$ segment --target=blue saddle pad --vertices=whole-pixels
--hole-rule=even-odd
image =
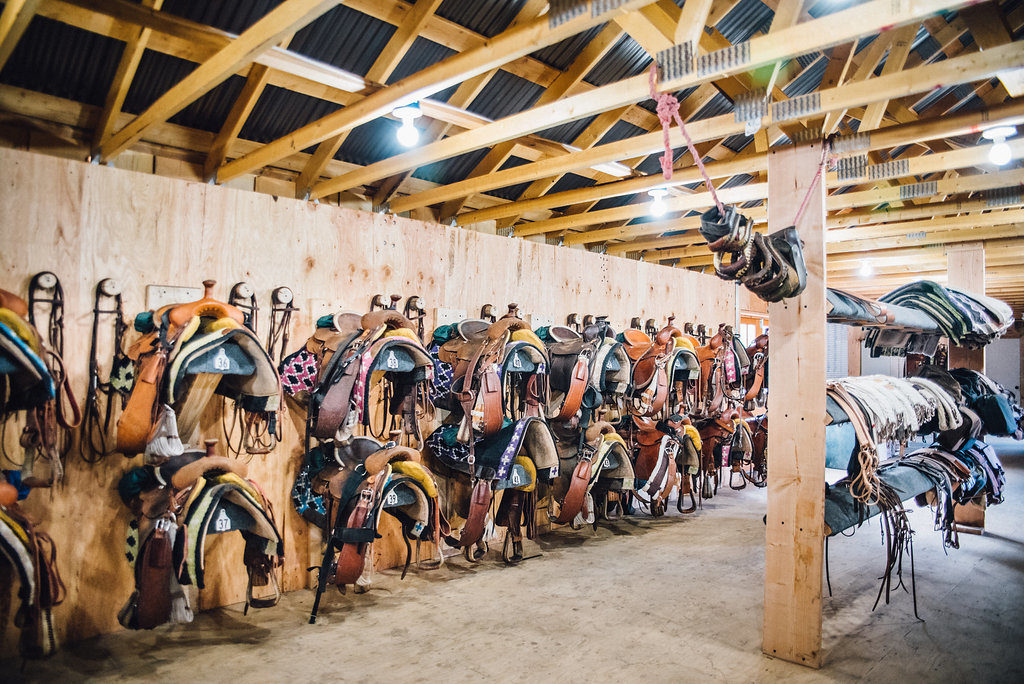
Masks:
[[[256,370],[254,363],[238,345],[226,343],[217,346],[205,352],[189,362],[185,370],[185,374],[195,374],[204,373],[228,375],[253,375]]]

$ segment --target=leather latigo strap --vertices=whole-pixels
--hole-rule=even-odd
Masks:
[[[492,499],[491,482],[482,479],[476,481],[471,494],[468,516],[458,539],[450,535],[445,537],[446,544],[454,548],[463,548],[475,544],[482,539],[485,528],[486,515]]]

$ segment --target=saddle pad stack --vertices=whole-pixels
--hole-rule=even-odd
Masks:
[[[938,324],[940,331],[956,345],[972,348],[981,348],[1006,332],[1013,322],[1012,310],[1003,302],[984,296],[944,287],[930,280],[921,280],[903,286],[881,297],[879,301],[895,304],[925,312]]]

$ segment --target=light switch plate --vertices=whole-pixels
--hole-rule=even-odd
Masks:
[[[146,309],[152,311],[167,305],[193,302],[202,298],[204,293],[203,288],[165,285],[146,285]]]
[[[435,327],[454,324],[466,319],[467,315],[465,310],[446,308],[436,308]]]
[[[549,327],[555,324],[555,319],[552,315],[533,314],[531,318],[531,325],[534,330],[544,327]]]

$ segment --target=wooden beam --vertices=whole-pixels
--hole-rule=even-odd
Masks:
[[[583,48],[563,74],[556,79],[540,96],[534,106],[538,106],[558,100],[579,83],[608,53],[617,43],[623,35],[622,29],[615,23],[609,23]],[[512,156],[514,143],[506,142],[493,147],[470,173],[467,177],[477,177],[494,172]],[[440,211],[442,221],[457,214],[463,208],[465,197],[447,202]],[[626,16],[634,16],[639,12],[633,12]]]
[[[986,278],[986,257],[984,245],[980,242],[962,243],[947,250],[947,282],[948,286],[971,292],[985,292]],[[961,367],[972,369],[981,373],[985,373],[985,349],[969,349],[951,344],[949,348],[949,368]]]
[[[931,197],[966,192],[973,192],[1015,186],[1024,183],[1024,169],[1017,169],[999,173],[975,175],[928,182],[875,189],[830,196],[828,201],[830,210],[887,203],[907,199],[911,197]]]
[[[35,14],[39,4],[39,0],[7,0],[0,16],[0,70],[2,70]]]
[[[969,213],[954,217],[944,217],[921,220],[872,225],[851,228],[829,229],[826,240],[830,243],[898,236],[917,233],[924,234],[920,241],[927,242],[929,233],[946,230],[1011,224],[1024,222],[1024,209],[1011,210],[982,213]]]
[[[772,337],[768,360],[773,372],[773,389],[767,402],[773,423],[768,439],[773,462],[768,474],[765,555],[765,585],[762,651],[768,655],[811,667],[821,666],[822,615],[821,610],[824,543],[825,446],[824,417],[826,379],[824,227],[825,213],[823,183],[810,184],[821,158],[821,144],[770,151],[768,175],[772,199],[769,207],[769,230],[780,230],[792,224],[795,209],[809,196],[805,212],[796,227],[803,244],[803,255],[807,270],[807,287],[800,297],[768,305]]]
[[[923,245],[942,244],[950,244],[978,240],[1018,239],[1024,235],[1024,223],[1012,223],[1007,225],[980,226],[938,231],[927,233],[924,238],[910,237],[906,234],[890,237],[829,243],[829,254],[835,254],[857,252],[868,252],[880,249],[894,249],[906,247],[915,247],[919,248]]]
[[[869,253],[877,251],[904,248],[920,249],[924,247],[983,240],[1017,239],[1024,235],[1024,224],[1015,223],[1001,226],[963,228],[933,232],[922,238],[915,237],[911,238],[904,234],[887,238],[877,238],[844,242],[831,242],[826,245],[829,256],[856,253]],[[693,244],[689,246],[646,253],[653,260],[677,260],[678,265],[688,267],[709,265],[713,263],[712,255],[704,244]]]
[[[831,216],[828,220],[828,228],[838,228],[864,225],[957,214],[973,211],[982,211],[987,209],[1016,207],[1024,204],[1024,193],[1014,198],[1008,198],[997,203],[989,199],[983,199],[948,201],[923,204],[907,208],[895,208],[859,210]]]
[[[367,79],[376,82],[385,83],[399,64],[442,0],[416,0],[406,18],[393,34],[366,74]],[[296,187],[296,198],[302,198],[306,196],[313,183],[319,179],[329,161],[334,157],[352,129],[348,129],[319,144],[307,167],[299,177]]]
[[[337,4],[339,0],[286,0],[267,14],[174,86],[128,124],[99,146],[98,155],[103,161],[109,161],[142,137],[148,127],[166,120],[236,71],[239,67],[252,61],[255,56],[280,42],[282,38],[315,19]]]
[[[884,128],[864,138],[858,138],[860,144],[855,152],[896,147],[931,138],[965,135],[993,125],[1016,125],[1024,123],[1024,101],[998,106],[989,110],[970,112]],[[476,222],[515,216],[519,212],[570,205],[644,191],[666,184],[660,173],[640,177],[500,204],[485,211],[465,213],[456,218],[459,225],[469,225]],[[763,171],[768,167],[765,155],[740,154],[731,160],[706,164],[705,168],[712,179],[731,176],[738,173]],[[677,165],[671,183],[691,183],[701,179],[697,167]],[[408,204],[399,199],[395,205],[402,208]]]
[[[0,118],[4,123],[40,129],[53,128],[56,135],[82,147],[79,158],[85,159],[88,155],[101,108],[37,92],[0,84]],[[151,128],[131,149],[144,153],[201,166],[216,134],[165,122]],[[264,171],[266,176],[293,181],[305,166],[310,155],[298,151]],[[227,153],[232,156],[240,156],[260,147],[260,143],[238,138]],[[436,183],[409,177],[402,189],[407,192],[418,192],[434,187]],[[334,160],[329,167],[329,173],[339,173],[355,168],[355,164]],[[479,195],[472,200],[474,206],[485,207],[501,200],[487,195]],[[133,117],[122,112],[116,125],[125,126]]]
[[[918,21],[932,13],[960,5],[964,0],[917,0],[907,3],[894,4],[885,0],[872,0],[853,8],[841,11],[727,48],[724,56],[709,57],[705,66],[659,84],[659,90],[672,91],[732,75],[869,34],[889,25],[901,25]],[[329,180],[314,188],[313,197],[374,182],[399,171],[417,167],[505,141],[561,123],[640,101],[649,97],[649,88],[646,73],[622,81],[507,117],[489,126],[464,133],[370,165],[360,172]],[[877,99],[864,89],[866,96],[859,104]],[[727,55],[742,54],[745,58],[737,61]],[[893,75],[908,80],[906,73]],[[1007,49],[1004,55],[1014,52]]]
[[[709,23],[710,17],[715,0],[687,0],[682,8],[673,36],[673,43],[678,44],[689,43],[696,47],[700,36],[704,31],[706,25],[715,26]]]
[[[656,57],[659,52],[671,48],[675,42],[674,37],[681,15],[681,9],[669,0],[661,0],[638,11],[616,17],[615,23],[629,34],[631,38],[648,52],[651,57]]]
[[[262,64],[254,64],[250,70],[242,90],[234,102],[206,157],[204,164],[204,177],[208,182],[214,178],[216,170],[227,157],[227,151],[238,136],[244,124],[263,92],[269,81],[270,69]]]
[[[218,181],[225,181],[260,168],[296,149],[302,149],[389,113],[395,106],[415,101],[541,48],[555,43],[608,20],[618,14],[637,9],[654,0],[628,0],[615,8],[595,17],[588,11],[551,29],[548,17],[542,17],[507,30],[474,49],[453,55],[351,105],[308,124],[299,129],[268,144],[258,152],[225,164],[218,172]],[[395,168],[372,179],[376,181],[416,166]],[[334,192],[322,193],[318,190],[312,194],[314,199]],[[422,147],[427,148],[446,142],[439,141]]]
[[[1010,45],[982,54],[969,55],[861,83],[816,92],[810,98],[816,107],[805,115],[810,118],[823,112],[892,97],[901,92],[928,90],[938,85],[968,82],[987,77],[1007,64],[1024,64],[1024,54]],[[591,149],[542,160],[491,174],[486,177],[461,181],[444,186],[428,194],[399,199],[392,203],[395,212],[454,198],[625,158],[630,158],[659,151],[663,144],[662,133],[658,131],[598,146]],[[416,152],[403,154],[366,167],[357,174],[347,174],[347,178],[370,182],[385,170],[421,165],[423,158],[447,157],[447,151],[455,140],[454,149],[463,151],[467,139],[486,140],[494,134],[491,124],[427,146]],[[696,143],[744,133],[745,125],[729,114],[710,118],[687,125],[690,136]],[[504,128],[503,139],[510,139],[520,134],[518,114],[494,123],[506,126],[510,120],[516,119],[516,130]],[[313,194],[347,186],[348,181],[334,179],[325,183]],[[677,127],[671,130],[671,145],[679,147],[685,144]],[[539,126],[531,116],[521,120],[525,127]],[[762,126],[774,124],[771,111]],[[781,117],[787,116],[782,108],[774,111]],[[541,112],[530,110],[535,116]]]
[[[897,73],[904,68],[919,27],[917,24],[909,24],[893,31],[889,45],[889,51],[880,75],[885,76]],[[889,103],[887,99],[869,103],[857,132],[866,132],[878,128]]]
[[[1010,172],[1010,176],[998,173],[972,177],[976,181],[954,178],[938,181],[933,191],[930,183],[910,184],[874,188],[869,190],[832,195],[828,201],[829,210],[899,201],[913,197],[931,197],[937,194],[970,191],[956,189],[975,187],[977,183],[997,182],[1003,184],[983,188],[1006,187],[1015,183],[1012,179],[1021,177]],[[880,170],[869,166],[860,177],[874,180],[921,175],[951,168],[962,168],[986,160],[991,144],[911,159],[904,164],[883,163]],[[516,227],[514,235],[522,237],[614,221],[639,218],[651,214],[651,201],[603,210],[557,217]],[[668,212],[687,211],[709,208],[713,203],[709,191],[666,199],[664,203]],[[766,198],[768,190],[766,183],[751,183],[721,191],[722,201],[743,202]],[[847,179],[840,180],[837,173],[828,173],[826,177],[826,187],[841,187],[851,184]],[[1011,141],[1012,155],[1024,157],[1024,138]],[[738,198],[725,201],[725,196]]]
[[[462,82],[447,102],[460,107],[468,107],[499,70],[493,69],[489,71]],[[383,180],[379,185],[374,196],[374,205],[378,207],[385,206],[402,183],[413,171],[407,170]],[[509,26],[516,26],[534,19],[548,9],[546,0],[527,0]],[[452,127],[438,122],[427,127],[421,138],[430,141],[440,139],[449,134]]]
[[[128,41],[125,46],[120,59],[117,70],[108,92],[94,138],[94,146],[98,146],[112,135],[115,120],[120,113],[140,61],[152,33],[150,28],[142,28],[134,39]],[[142,5],[158,11],[162,5],[164,0],[142,0]]]
[[[1004,13],[1000,10],[997,2],[991,1],[964,8],[960,14],[981,50],[991,49],[1012,42],[1012,36],[1005,19]],[[997,75],[1011,97],[1019,97],[1024,94],[1019,76],[1004,72]]]
[[[623,242],[607,244],[607,252],[611,254],[622,254],[629,251],[683,247],[705,242],[696,230],[700,221],[695,217],[651,224],[639,224],[611,230],[605,229],[567,234],[564,239],[566,244],[578,244],[625,238],[630,238]],[[942,216],[959,214],[969,211],[981,211],[992,208],[993,203],[988,199],[929,203],[905,209],[867,210],[829,216],[826,223],[829,230],[851,226],[875,225],[890,221],[908,221],[904,225],[908,233],[912,232],[910,219],[937,219]],[[761,219],[764,211],[762,207],[743,210],[744,215],[756,223]],[[632,238],[672,231],[691,230],[695,231],[686,234],[640,239]],[[1015,200],[998,203],[1001,208],[1007,208],[1024,206],[1024,197],[1019,197]],[[868,239],[863,245],[870,250],[872,243]],[[649,230],[637,230],[649,226],[655,226]],[[896,223],[885,223],[887,227]]]

